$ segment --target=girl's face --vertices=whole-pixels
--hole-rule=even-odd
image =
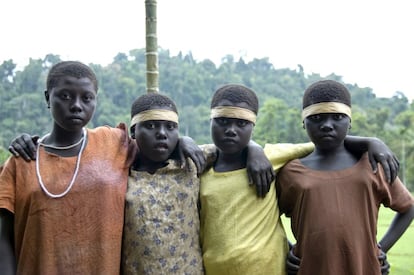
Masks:
[[[135,132],[135,138],[141,154],[143,158],[153,162],[163,162],[170,158],[170,156],[175,149],[177,145],[179,138],[178,124],[172,121],[160,120],[150,120],[138,123],[137,123],[134,130]],[[155,106],[150,109],[165,109],[172,110],[165,106],[161,107]]]
[[[245,149],[251,138],[252,132],[254,126],[252,122],[242,119],[222,117],[218,117],[211,120],[211,132],[212,138],[214,143],[221,152],[225,154],[231,154],[240,152]],[[218,106],[233,106],[238,107],[247,108],[247,103],[239,103],[235,104],[227,100],[223,100],[219,102]]]
[[[308,135],[311,140],[315,145],[317,147],[321,149],[332,149],[341,145],[342,145],[345,138],[348,132],[350,125],[350,118],[346,115],[342,113],[322,113],[309,116],[304,120],[304,125]]]
[[[89,122],[95,112],[97,100],[97,94],[93,82],[88,78],[78,78],[70,76],[65,76],[60,79],[55,87],[50,91],[46,91],[45,94],[46,100],[50,107],[50,110],[53,117],[55,126],[63,129],[67,131],[78,131]]]

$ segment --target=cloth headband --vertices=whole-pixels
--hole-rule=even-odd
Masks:
[[[211,108],[211,113],[210,117],[211,119],[219,117],[235,118],[239,119],[243,119],[252,122],[254,125],[256,122],[256,114],[252,111],[248,109],[244,108],[237,107],[231,106],[219,106],[212,109]]]
[[[174,122],[178,124],[178,114],[175,112],[170,110],[162,109],[151,109],[139,113],[134,116],[131,120],[131,126],[132,126],[140,122],[142,122],[152,120],[163,120],[170,121]]]
[[[351,117],[351,107],[345,104],[337,102],[321,102],[319,103],[313,104],[306,107],[302,112],[302,120],[311,115],[313,115],[323,113],[341,113],[346,114],[350,119]]]

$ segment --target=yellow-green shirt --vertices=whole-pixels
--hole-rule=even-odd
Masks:
[[[269,192],[264,199],[257,197],[255,186],[249,184],[246,169],[224,172],[216,172],[211,169],[201,177],[200,195],[201,205],[201,239],[204,265],[206,273],[215,275],[226,274],[285,274],[285,262],[288,249],[286,235],[279,216],[279,210],[277,206],[277,198],[274,184],[272,184]],[[265,146],[266,153],[276,171],[288,161],[307,154],[313,150],[313,144],[277,144]]]

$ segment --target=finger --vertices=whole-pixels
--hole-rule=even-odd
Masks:
[[[375,159],[371,153],[369,153],[369,161],[373,170],[374,174],[377,173],[377,168],[378,170],[377,164],[377,160],[375,160]]]
[[[287,273],[290,274],[297,274],[297,273],[299,270],[299,266],[293,265],[292,263],[288,262],[286,264]]]
[[[262,181],[260,177],[260,176],[256,178],[255,183],[257,192],[257,196],[259,197],[263,197],[263,188]]]
[[[382,260],[383,262],[386,258],[386,254],[381,250],[380,249],[380,253],[378,257],[378,258],[382,264]]]
[[[288,257],[289,261],[296,266],[300,265],[300,261],[301,261],[299,257],[296,256],[293,252],[293,247],[289,252]]]
[[[393,160],[397,168],[399,169],[400,163],[397,157],[394,155],[393,158]]]
[[[386,275],[384,274],[389,274],[390,266],[388,262],[386,260],[383,264],[382,266],[381,264],[381,274]]]
[[[25,158],[26,160],[35,159],[36,146],[35,146],[31,137],[32,136],[26,135],[28,134],[24,134],[19,138],[15,139],[15,142],[12,143],[12,145],[22,156],[26,156]]]
[[[252,185],[253,185],[254,181],[253,177],[252,176],[252,172],[249,168],[247,171],[248,178],[248,182],[249,186]]]
[[[206,167],[207,164],[206,159],[203,153],[202,152],[199,156],[199,160],[200,168],[199,167],[198,175],[200,175],[205,171]]]
[[[18,157],[20,156],[18,152],[10,145],[8,148],[9,151],[13,156]]]
[[[391,179],[392,177],[391,168],[389,163],[385,158],[381,158],[380,161],[381,164],[384,171],[384,173],[386,177],[387,182],[390,183],[391,183]]]
[[[201,175],[201,173],[202,173],[204,169],[203,166],[204,166],[203,159],[201,159],[199,155],[196,155],[194,160],[193,161],[196,167],[197,171],[197,175]]]
[[[264,192],[263,197],[265,197],[266,196],[270,189],[271,183],[271,175],[268,170],[267,172],[263,174],[262,182],[263,188],[263,194]]]
[[[18,143],[13,142],[11,146],[16,153],[26,161],[28,162],[36,158],[31,157],[27,152],[25,149],[25,147],[23,147]]]
[[[186,167],[185,158],[185,157],[181,149],[179,149],[178,152],[180,164],[181,169],[184,169]]]
[[[271,183],[272,185],[275,179],[275,174],[273,169],[271,169],[268,173],[267,175],[268,179],[268,189],[267,191],[269,192],[271,185]]]
[[[36,159],[36,154],[37,146],[39,138],[39,136],[32,136],[31,138],[31,142],[29,142],[27,143],[29,148],[29,153],[28,153],[31,159],[34,160]]]
[[[257,183],[260,185],[261,191],[261,197],[263,198],[267,195],[268,191],[268,187],[267,174],[265,173],[263,173],[259,175],[259,181],[261,182]]]
[[[392,173],[391,178],[391,183],[394,182],[398,175],[399,171],[399,162],[397,158],[393,156],[390,161],[391,165],[390,164]]]
[[[395,163],[392,158],[388,161],[388,163],[390,171],[390,176],[389,180],[387,177],[387,181],[391,184],[393,183],[398,174],[398,169],[396,167]]]

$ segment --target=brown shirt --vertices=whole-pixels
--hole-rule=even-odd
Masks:
[[[312,170],[302,165],[300,160],[295,160],[287,164],[278,175],[277,189],[280,196],[279,205],[281,211],[291,218],[292,231],[297,241],[295,254],[301,258],[300,270],[298,274],[313,274],[358,275],[381,274],[379,262],[377,257],[378,253],[376,236],[378,212],[380,203],[398,212],[403,212],[409,209],[414,202],[411,195],[398,178],[391,186],[386,181],[381,167],[377,175],[373,173],[366,153],[357,164],[350,168],[338,171],[320,171]]]
[[[128,137],[126,131],[107,127],[100,127],[93,130],[88,130],[88,142],[81,158],[79,172],[71,190],[63,198],[50,198],[41,189],[36,175],[35,162],[26,162],[21,158],[12,157],[6,163],[0,177],[0,207],[8,210],[14,214],[15,249],[18,274],[119,274],[121,249],[124,205],[129,163],[128,157]],[[69,184],[73,174],[77,157],[62,157],[48,153],[41,146],[40,153],[40,172],[44,183],[49,191],[55,194],[63,192]]]

